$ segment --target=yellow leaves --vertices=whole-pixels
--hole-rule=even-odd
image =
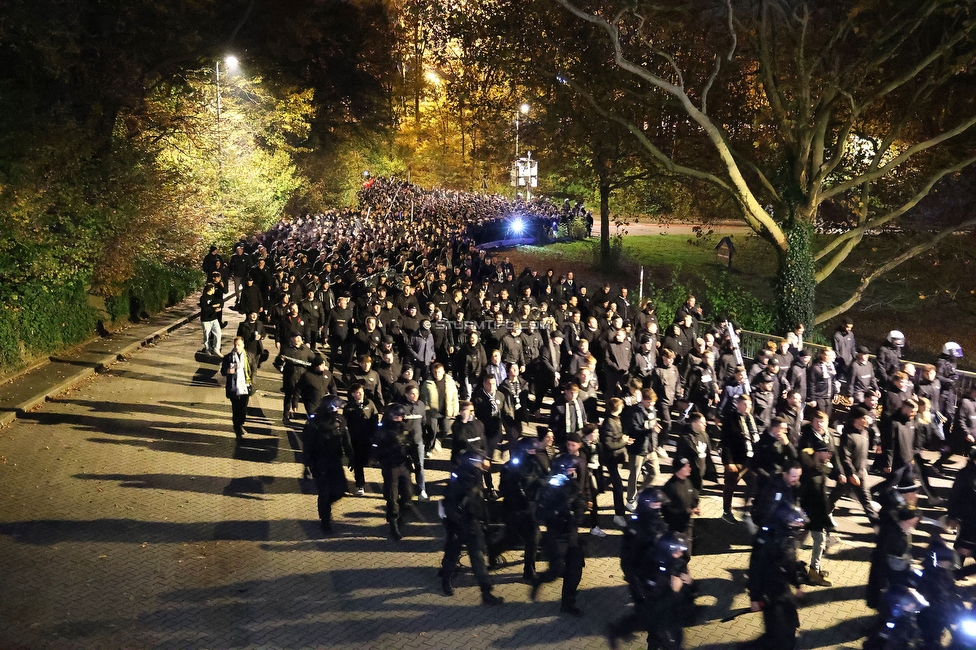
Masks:
[[[921,293],[920,292],[918,296],[920,300],[924,300],[926,299],[926,295]]]

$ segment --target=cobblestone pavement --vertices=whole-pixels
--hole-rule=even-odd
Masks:
[[[418,504],[408,516],[407,537],[398,544],[387,538],[376,470],[372,470],[366,498],[347,497],[337,504],[336,534],[323,539],[316,518],[312,485],[300,479],[295,432],[283,428],[277,378],[268,363],[260,374],[245,443],[236,447],[217,366],[195,363],[192,352],[199,347],[199,326],[186,326],[0,432],[0,559],[0,647],[5,648],[526,648],[602,648],[604,624],[628,611],[628,599],[616,559],[620,537],[612,524],[609,494],[601,497],[608,538],[591,540],[579,601],[586,616],[575,620],[558,615],[558,587],[543,588],[539,602],[531,602],[521,576],[520,553],[510,553],[495,576],[504,607],[483,609],[471,572],[461,574],[455,598],[443,597],[436,574],[443,539],[434,503]],[[749,540],[743,529],[722,522],[719,494],[712,489],[704,503],[705,516],[696,523],[696,556],[691,564],[707,608],[700,624],[687,632],[686,647],[726,648],[759,635],[760,615],[746,615],[724,625],[719,619],[748,602],[743,592]],[[841,519],[846,542],[826,560],[834,587],[810,590],[801,612],[801,648],[855,648],[870,618],[862,600],[870,536],[859,513]],[[445,480],[446,453],[429,463],[434,480]]]

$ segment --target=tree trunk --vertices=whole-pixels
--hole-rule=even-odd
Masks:
[[[784,227],[788,245],[786,251],[779,252],[777,273],[773,286],[777,301],[777,323],[779,331],[785,333],[791,331],[799,324],[803,324],[810,331],[814,325],[816,281],[812,247],[812,225],[794,219]]]

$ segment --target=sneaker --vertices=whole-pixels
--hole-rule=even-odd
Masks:
[[[435,439],[433,448],[435,452],[440,452],[442,449],[442,447],[440,439]]]
[[[636,510],[636,501],[630,501],[625,504],[625,507],[628,511],[633,512]]]
[[[835,530],[837,527],[837,523],[832,514],[830,514],[827,518],[830,530]]]
[[[357,487],[356,493],[355,491],[356,496],[364,496],[365,494],[365,489],[362,487],[358,488]]]
[[[827,535],[825,541],[825,551],[829,551],[841,543],[839,537],[836,535]]]
[[[420,492],[419,499],[422,502],[429,502],[430,500],[425,490]]]
[[[945,504],[945,500],[937,496],[933,495],[928,497],[928,502],[929,506],[934,507],[940,507]]]
[[[668,453],[664,447],[663,446],[659,446],[656,451],[657,451],[658,456],[663,459],[667,459],[669,458]]]
[[[481,597],[481,601],[483,606],[498,606],[504,604],[504,598],[496,596],[490,592],[486,591],[482,591]]]
[[[739,520],[732,511],[725,511],[722,516],[722,520],[730,524],[735,524],[739,523]]]
[[[590,534],[597,537],[602,538],[607,536],[607,533],[597,526],[590,529]]]
[[[613,519],[614,524],[619,527],[623,528],[627,526],[627,522],[625,518],[620,515],[616,515]]]

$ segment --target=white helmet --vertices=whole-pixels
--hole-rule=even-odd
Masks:
[[[900,331],[896,330],[891,330],[888,335],[887,340],[897,346],[903,346],[905,342],[904,334]]]
[[[948,357],[955,358],[963,358],[963,351],[961,347],[958,343],[954,342],[948,342],[943,345],[942,354]]]

